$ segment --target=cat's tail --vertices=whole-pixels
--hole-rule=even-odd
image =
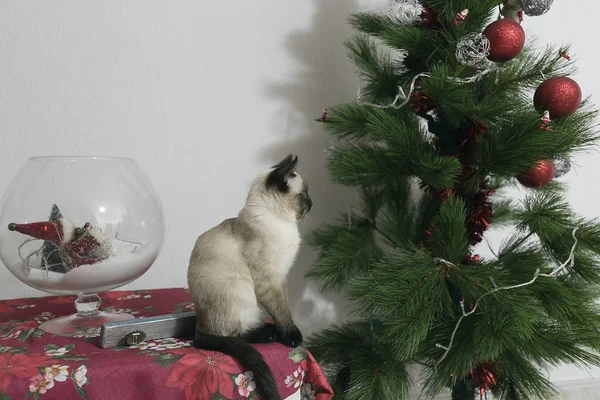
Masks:
[[[266,400],[281,400],[277,387],[273,373],[259,352],[250,343],[238,338],[220,336],[197,332],[196,331],[193,343],[195,347],[203,349],[217,351],[234,357],[242,363],[247,368],[253,372],[255,380],[261,384],[262,391]]]

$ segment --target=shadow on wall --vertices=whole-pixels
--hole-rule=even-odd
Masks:
[[[323,223],[332,221],[355,202],[356,196],[354,191],[332,183],[328,174],[326,161],[329,138],[320,123],[313,121],[321,116],[325,108],[340,103],[350,101],[356,94],[358,81],[348,57],[344,43],[353,33],[347,21],[350,14],[359,11],[359,3],[355,0],[312,0],[314,10],[311,24],[307,31],[293,33],[285,38],[284,45],[297,63],[297,71],[284,82],[268,83],[265,95],[282,106],[273,119],[274,128],[281,135],[277,144],[268,148],[260,156],[276,162],[288,153],[298,154],[299,168],[308,181],[310,194],[314,203],[313,209],[301,227],[302,234],[306,234]],[[291,306],[297,324],[305,336],[330,324],[340,322],[346,318],[342,296],[322,295],[315,283],[303,277],[316,258],[316,252],[306,244],[302,248],[295,266],[290,273],[288,286]]]

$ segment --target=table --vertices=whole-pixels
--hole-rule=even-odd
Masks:
[[[0,400],[31,398],[45,400],[91,399],[96,400],[191,400],[260,399],[252,373],[246,370],[233,358],[221,353],[194,348],[188,338],[171,338],[150,341],[126,348],[101,349],[94,341],[100,331],[91,329],[78,337],[61,337],[46,333],[37,327],[45,320],[74,312],[74,296],[52,296],[40,298],[17,299],[0,301]],[[330,400],[333,394],[321,368],[310,353],[303,346],[293,349],[278,343],[256,345],[275,375],[282,398],[304,400]],[[191,296],[183,289],[157,289],[159,290],[111,291],[101,294],[103,311],[124,312],[139,316],[152,316],[192,310]]]

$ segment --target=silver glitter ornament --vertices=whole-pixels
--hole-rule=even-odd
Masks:
[[[465,65],[473,67],[484,65],[490,53],[490,42],[483,34],[474,32],[466,35],[459,40],[456,50],[456,57],[459,62]]]
[[[424,11],[424,8],[418,0],[390,0],[388,14],[389,18],[393,20],[402,24],[410,24],[420,19],[421,15]]]
[[[570,172],[571,168],[571,164],[570,161],[564,158],[559,158],[554,160],[553,160],[555,167],[555,178],[559,178],[565,175]]]
[[[522,9],[525,14],[529,16],[540,16],[544,14],[550,10],[552,4],[553,4],[554,0],[521,0]]]

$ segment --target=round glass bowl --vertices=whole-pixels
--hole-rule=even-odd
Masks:
[[[132,315],[99,311],[100,301],[98,293],[125,285],[140,277],[151,267],[161,250],[164,239],[165,224],[161,202],[151,183],[134,160],[126,158],[49,156],[31,158],[24,164],[6,190],[0,205],[0,258],[13,275],[29,286],[47,293],[77,295],[75,302],[76,314],[47,321],[39,328],[56,335],[73,336],[99,327],[105,322],[132,319]]]

